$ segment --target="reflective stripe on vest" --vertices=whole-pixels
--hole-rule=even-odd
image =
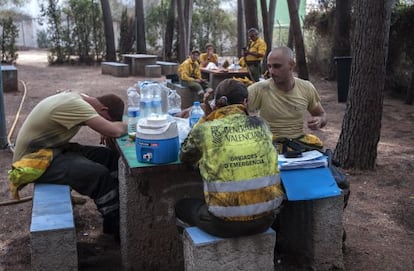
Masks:
[[[225,217],[229,218],[234,217],[252,216],[257,215],[274,210],[279,206],[283,199],[283,192],[280,187],[280,177],[278,173],[274,175],[247,180],[223,182],[204,182],[205,195],[208,200],[209,211],[219,217]]]
[[[237,192],[256,189],[267,187],[276,184],[280,184],[280,178],[279,173],[275,175],[267,176],[247,180],[237,181],[229,181],[225,182],[221,181],[211,182],[204,182],[204,191],[213,192]]]
[[[271,211],[276,209],[281,203],[283,199],[283,195],[270,201],[255,204],[240,206],[230,206],[226,207],[222,206],[209,206],[209,211],[215,215],[219,217],[226,217],[230,218],[232,217],[251,216]]]

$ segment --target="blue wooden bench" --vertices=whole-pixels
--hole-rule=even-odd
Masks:
[[[32,215],[30,228],[31,250],[31,260],[32,270],[78,270],[76,232],[71,199],[70,188],[68,185],[44,184],[34,184]]]

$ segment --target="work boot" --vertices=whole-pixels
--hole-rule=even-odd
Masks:
[[[119,217],[119,213],[116,215],[117,214],[113,215],[104,216],[103,223],[103,233],[113,235],[115,240],[119,245],[120,241],[120,228]]]

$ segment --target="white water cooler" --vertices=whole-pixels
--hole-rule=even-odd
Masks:
[[[137,124],[136,137],[136,150],[137,160],[144,163],[163,164],[173,162],[178,159],[179,147],[179,141],[178,130],[176,121],[167,115],[153,115],[148,117],[140,119]]]

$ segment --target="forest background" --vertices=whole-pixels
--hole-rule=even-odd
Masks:
[[[412,36],[414,8],[413,1],[369,0],[318,1],[318,8],[307,14],[303,21],[298,12],[299,0],[287,0],[290,23],[282,43],[293,48],[296,56],[298,77],[309,79],[309,69],[314,75],[334,81],[337,75],[335,57],[350,57],[348,94],[338,140],[332,147],[335,151],[335,159],[343,169],[380,172],[385,163],[379,163],[378,146],[383,130],[384,97],[388,94],[412,105],[414,89],[414,40]],[[94,65],[104,60],[119,61],[121,52],[157,54],[160,59],[181,62],[192,48],[203,48],[206,42],[213,42],[221,55],[237,55],[246,44],[246,29],[253,27],[259,28],[270,49],[273,45],[275,0],[261,1],[238,0],[232,13],[221,9],[218,1],[175,0],[171,1],[159,1],[157,5],[144,8],[144,0],[135,0],[133,9],[121,9],[119,38],[114,36],[113,19],[115,15],[109,0],[92,1],[84,0],[69,0],[65,1],[41,0],[42,19],[47,29],[38,41],[47,47],[49,64],[57,68],[68,63],[72,65]],[[19,15],[2,7],[0,20],[2,63],[16,63],[18,56],[15,39],[18,32],[14,23]],[[0,0],[0,6],[20,4],[25,0]],[[412,205],[408,199],[404,205],[404,214],[410,217]],[[8,145],[0,135],[2,149]],[[405,117],[410,120],[411,114],[409,109]],[[115,46],[115,38],[119,39],[118,47]],[[407,159],[402,165],[411,164]],[[232,45],[227,48],[226,42]]]

